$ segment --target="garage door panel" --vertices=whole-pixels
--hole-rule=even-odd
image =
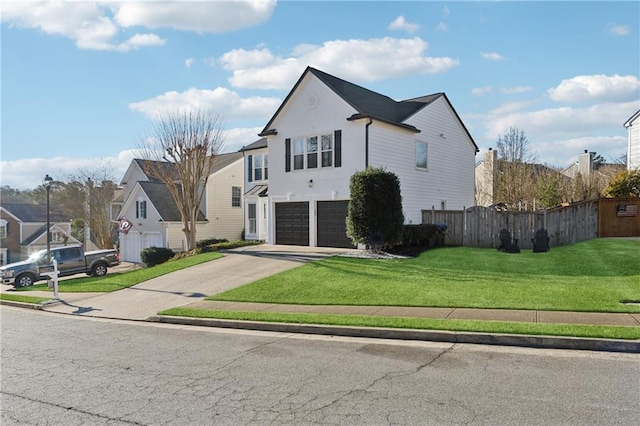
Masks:
[[[349,200],[343,200],[341,201],[319,201],[317,204],[317,218],[318,246],[323,247],[330,247],[353,248],[354,246],[346,234],[346,220]]]
[[[289,202],[287,203],[275,203],[276,229],[276,244],[309,246],[309,202]]]

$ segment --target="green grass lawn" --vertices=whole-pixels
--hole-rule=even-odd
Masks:
[[[622,305],[621,301],[640,301],[640,240],[595,239],[569,246],[555,247],[546,253],[523,252],[519,254],[509,254],[492,249],[464,248],[443,248],[426,251],[416,258],[380,260],[334,257],[312,263],[208,298],[214,300],[300,304],[453,307],[601,312],[640,312],[640,305]]]
[[[156,266],[126,272],[116,273],[109,273],[102,277],[83,277],[59,281],[58,292],[110,292],[126,288],[159,276],[222,257],[222,254],[218,252],[209,252],[174,260],[172,260]],[[45,283],[27,287],[18,288],[17,291],[21,292],[36,291],[52,291]]]
[[[0,293],[0,300],[12,301],[17,302],[33,304],[39,304],[46,301],[50,300],[50,298],[27,296],[22,294],[18,294]]]

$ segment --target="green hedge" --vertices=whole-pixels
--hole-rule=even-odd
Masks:
[[[147,267],[151,267],[165,262],[174,257],[175,253],[171,249],[160,247],[152,247],[154,246],[143,249],[141,252],[141,260]]]

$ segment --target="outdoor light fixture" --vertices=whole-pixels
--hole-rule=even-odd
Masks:
[[[47,265],[50,261],[50,191],[51,185],[54,179],[47,174],[43,180],[43,184],[46,189],[46,249],[47,251],[46,253]]]
[[[310,188],[313,187],[313,181],[311,178],[308,182],[308,185]]]

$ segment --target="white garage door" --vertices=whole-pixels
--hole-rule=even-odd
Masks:
[[[121,237],[121,257],[123,261],[137,263],[141,262],[140,252],[145,248],[152,247],[165,247],[160,233],[131,233]]]

